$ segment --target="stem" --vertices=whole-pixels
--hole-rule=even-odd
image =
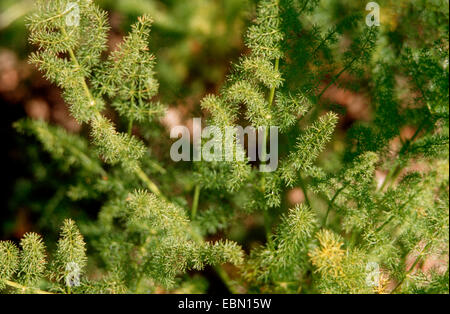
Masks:
[[[330,212],[334,202],[337,197],[347,186],[347,184],[342,187],[335,193],[328,206],[327,211],[325,215],[323,223],[323,227],[326,227],[328,218]]]
[[[317,99],[320,99],[328,88],[333,85],[344,72],[356,61],[357,57],[354,58],[336,75],[333,78],[326,87],[324,87],[318,96]]]
[[[392,216],[385,221],[380,227],[375,230],[375,233],[378,233],[379,232],[387,225],[393,220],[394,216],[393,214]]]
[[[358,232],[354,230],[353,229],[350,241],[350,247],[353,248],[355,247],[357,242],[358,236]]]
[[[326,38],[323,39],[320,43],[314,50],[312,54],[314,57],[316,53],[320,48],[321,48],[323,44],[335,34],[337,30],[337,29],[336,27],[333,31],[328,34]]]
[[[128,123],[128,132],[127,132],[130,137],[132,135],[133,123],[133,119],[130,119]]]
[[[400,175],[403,168],[398,164],[393,170],[391,174],[390,175],[389,181],[387,181],[388,184],[386,185],[384,184],[385,182],[383,182],[383,185],[382,188],[388,187],[393,183],[395,182],[399,175]]]
[[[268,242],[270,241],[271,237],[270,238],[271,232],[271,218],[269,214],[269,209],[265,210],[264,211],[264,225],[266,233],[266,237]],[[269,128],[267,126],[264,131],[264,136],[262,146],[261,156],[261,160],[265,161],[266,158],[267,142],[269,132]],[[269,108],[272,106],[274,99],[276,87],[272,87],[269,92],[268,99],[268,104]],[[265,186],[265,179],[264,174],[261,179],[261,187],[264,194]],[[278,57],[275,61],[274,71],[278,71],[279,67],[279,59]]]
[[[375,230],[375,233],[377,233],[379,232],[394,219],[395,215],[394,214],[390,216],[380,227]],[[401,212],[406,206],[415,196],[416,195],[412,195],[408,200],[399,207],[398,212]]]
[[[146,184],[150,191],[154,193],[156,195],[164,199],[166,199],[164,195],[161,192],[155,183],[150,179],[149,178],[139,166],[134,169],[135,174]]]
[[[35,293],[40,294],[53,294],[53,293],[45,291],[35,288],[31,287],[27,287],[12,281],[7,280],[3,280],[4,283],[9,286],[14,288],[19,289],[23,291],[29,290],[33,290]]]
[[[272,87],[269,94],[269,108],[272,105],[274,98],[276,88],[274,87]],[[277,71],[279,70],[279,59],[278,57],[275,61],[275,65],[274,70]]]
[[[219,266],[215,266],[214,269],[221,279],[225,284],[229,290],[231,294],[238,294],[238,292],[228,275],[223,268]]]
[[[401,152],[403,152],[403,154],[407,153],[411,145],[415,140],[420,133],[423,128],[425,127],[427,119],[424,119],[419,126],[413,135],[409,140],[407,140],[406,144],[402,147]]]
[[[84,78],[81,78],[80,81],[84,90],[91,104],[95,104],[95,101],[90,91]],[[69,47],[68,50],[70,56],[72,61],[78,69],[80,69],[80,65],[78,61],[72,48]],[[65,27],[61,27],[61,31],[66,38],[68,38],[68,35],[66,31]],[[100,112],[96,112],[96,115],[100,116]]]
[[[261,159],[264,160],[266,159],[267,141],[269,130],[267,127],[265,129],[263,142],[262,144],[262,148],[263,148],[261,153],[262,153]],[[276,87],[272,87],[270,90],[268,98],[268,104],[269,108],[272,106],[274,99]],[[277,58],[275,62],[275,66],[273,70],[278,71],[279,67],[279,59]]]
[[[396,169],[398,166],[398,164],[395,168],[391,168],[391,169],[386,176],[386,177],[381,186],[379,190],[382,191],[384,190],[387,185],[387,184],[390,180],[390,178],[396,170]]]
[[[311,210],[312,208],[311,203],[307,195],[307,191],[306,186],[303,181],[303,180],[300,175],[300,177],[299,182],[300,186],[303,191],[306,203]]]
[[[390,293],[392,294],[393,293],[402,285],[409,274],[413,271],[416,266],[420,261],[423,257],[423,255],[426,249],[431,245],[431,241],[425,245],[417,257],[415,261],[403,278],[401,280]]]
[[[306,8],[306,7],[309,2],[310,1],[305,1],[303,6],[301,10],[300,9],[300,13],[304,13],[303,12]]]
[[[356,55],[338,74],[333,77],[333,78],[329,83],[320,93],[317,98],[319,100],[323,95],[328,88],[333,85],[344,72],[348,70],[357,59],[360,58],[360,55]],[[366,45],[369,41],[370,35],[372,34],[369,34],[361,48],[361,51],[364,51],[366,47]]]
[[[201,189],[199,185],[196,185],[195,188],[193,201],[191,215],[191,219],[193,219],[195,218],[198,207],[200,191]]]
[[[383,182],[383,183],[379,190],[382,191],[387,187],[391,185],[397,178],[400,174],[402,169],[404,168],[399,165],[398,163],[395,168],[391,169]],[[425,126],[426,122],[426,119],[424,119],[419,126],[412,137],[408,140],[405,143],[400,150],[400,153],[406,154],[408,151],[411,145],[415,140]]]

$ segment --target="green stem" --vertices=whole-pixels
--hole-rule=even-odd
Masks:
[[[382,184],[379,190],[382,191],[386,188],[387,185],[390,180],[390,178],[396,170],[398,166],[398,164],[395,168],[391,168],[387,175],[386,175],[385,179]]]
[[[307,194],[307,191],[306,186],[303,181],[303,180],[300,175],[300,177],[299,182],[300,186],[303,191],[306,203],[311,210],[312,208],[311,203]]]
[[[335,75],[326,87],[322,89],[317,98],[318,100],[322,97],[326,90],[336,82],[342,74],[350,68],[356,60],[357,60],[361,57],[360,55],[356,55],[337,75]],[[369,39],[371,35],[372,34],[369,34],[361,48],[361,51],[364,51],[366,47],[366,44],[369,43]]]
[[[414,270],[416,266],[421,260],[426,250],[431,244],[432,242],[430,241],[425,245],[408,271],[398,284],[395,287],[391,292],[391,294],[398,290],[400,287],[404,282],[408,275]]]
[[[227,287],[231,294],[238,294],[238,292],[235,286],[232,282],[225,270],[219,265],[220,266],[215,266],[214,268],[216,272]]]
[[[134,171],[139,178],[147,185],[148,189],[156,195],[164,199],[166,199],[164,195],[161,192],[155,183],[150,179],[149,178],[139,166],[135,168]]]
[[[84,78],[80,78],[80,82],[82,85],[83,89],[91,104],[95,104],[95,101]],[[78,71],[81,68],[79,63],[72,48],[68,47],[68,51],[72,61],[77,68]],[[61,31],[66,38],[68,39],[69,37],[64,27],[61,27]],[[100,116],[100,112],[96,112],[96,116]]]
[[[387,187],[394,183],[400,174],[403,167],[400,166],[400,164],[397,164],[395,168],[391,169],[383,182],[382,186],[380,187],[380,191],[382,191]],[[425,126],[426,124],[427,119],[424,119],[419,126],[411,138],[405,142],[400,151],[401,154],[406,154],[410,148],[411,145],[415,140]]]
[[[350,247],[353,248],[356,246],[358,238],[358,234],[359,235],[357,231],[353,230],[352,233],[350,241]]]
[[[7,280],[3,280],[4,283],[9,286],[23,291],[25,292],[27,290],[31,290],[38,294],[53,294],[53,293],[45,291],[35,288],[31,287],[27,287],[12,281]]]
[[[199,185],[196,185],[195,188],[193,201],[191,213],[191,219],[193,219],[195,218],[198,207],[200,191],[201,189]]]
[[[265,228],[267,241],[270,241],[271,237],[270,238],[271,232],[271,219],[270,214],[268,209],[264,211],[264,226]],[[261,160],[265,160],[266,159],[267,149],[267,141],[269,133],[269,129],[267,126],[264,131],[264,136],[262,146],[261,156]],[[268,99],[267,99],[269,107],[269,109],[272,105],[274,100],[276,88],[272,87],[269,92]],[[264,174],[261,179],[261,188],[264,194],[265,188],[265,179]],[[278,72],[279,66],[279,59],[278,57],[275,61],[274,70]]]
[[[272,236],[271,238],[272,230],[272,219],[270,214],[269,209],[263,211],[264,222],[264,226],[266,235],[266,239],[268,243],[272,241]]]
[[[214,268],[216,272],[230,292],[230,293],[235,294],[237,293],[235,286],[231,281],[228,275],[222,267],[221,265],[215,265]],[[194,218],[198,207],[200,191],[201,189],[199,185],[196,185],[194,195],[193,205],[191,214],[192,218]],[[199,234],[197,230],[193,228],[189,228],[189,233],[194,241],[200,244],[204,243],[204,237],[200,234]]]
[[[379,232],[395,218],[395,214],[394,214],[390,216],[380,227],[375,230],[375,233],[377,233]],[[401,212],[406,206],[408,203],[414,199],[415,195],[413,195],[415,194],[411,195],[407,201],[401,205],[397,211],[397,212]]]
[[[342,187],[336,192],[328,205],[327,211],[325,215],[323,223],[323,227],[325,227],[327,226],[327,222],[329,214],[333,206],[334,202],[337,197],[347,186],[347,184]]]
[[[272,87],[269,94],[269,107],[272,106],[274,98],[276,88],[274,87]],[[274,70],[277,71],[279,70],[279,58],[277,58],[275,62]]]
[[[262,145],[261,159],[264,160],[266,159],[267,141],[269,130],[267,126],[265,129],[263,142]],[[268,98],[268,102],[269,108],[272,106],[274,99],[276,88],[274,87],[273,86],[270,90]],[[279,59],[277,58],[275,62],[274,70],[277,71],[278,71],[279,67]]]
[[[130,137],[132,135],[133,123],[133,119],[130,119],[128,123],[128,132],[127,132]]]
[[[393,214],[392,216],[387,219],[380,227],[375,230],[375,233],[378,233],[379,232],[387,225],[393,220],[394,216]]]

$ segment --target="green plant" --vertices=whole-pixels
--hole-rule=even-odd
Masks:
[[[362,17],[356,14],[342,19],[326,32],[313,23],[320,20],[318,1],[260,0],[254,24],[247,31],[246,44],[250,51],[237,62],[219,94],[205,96],[200,106],[211,115],[207,122],[222,129],[241,123],[257,127],[269,125],[278,126],[281,132],[280,165],[275,172],[259,172],[257,165],[247,162],[194,162],[194,166],[178,165],[158,157],[158,149],[148,151],[146,143],[151,144],[166,135],[157,120],[165,111],[157,97],[158,85],[153,68],[155,61],[147,45],[152,20],[145,15],[135,24],[120,46],[105,59],[108,26],[105,14],[90,1],[78,1],[80,15],[79,26],[66,21],[75,11],[68,1],[56,1],[38,1],[36,11],[29,18],[30,39],[39,49],[30,57],[48,79],[60,87],[74,117],[89,128],[90,144],[84,137],[40,121],[25,119],[14,124],[18,131],[34,135],[71,179],[62,192],[74,202],[91,198],[102,203],[97,220],[84,219],[78,223],[89,244],[88,258],[92,260],[91,272],[97,272],[100,280],[90,280],[83,238],[71,220],[65,220],[55,255],[46,269],[44,246],[38,234],[27,234],[21,242],[21,253],[12,242],[0,242],[0,288],[10,287],[12,291],[83,293],[133,293],[167,291],[204,292],[204,280],[189,272],[211,264],[231,292],[334,293],[407,293],[448,292],[448,272],[422,272],[418,266],[429,256],[448,256],[448,32],[437,30],[433,39],[419,47],[393,47],[375,27],[367,27]],[[351,127],[340,151],[332,153],[327,149],[339,120],[326,96],[330,86],[352,90],[365,89],[371,95],[374,119]],[[248,255],[239,243],[243,240],[229,232],[236,241],[212,239],[211,235],[240,229],[239,219],[263,218],[265,243],[249,249]],[[284,196],[291,187],[301,187],[304,197],[303,204],[290,206]],[[369,282],[368,264],[379,266],[377,283]],[[337,49],[339,39],[351,38],[351,44],[344,53]],[[435,7],[433,13],[448,23],[448,11]],[[375,171],[389,170],[385,179],[377,185]],[[104,115],[112,108],[118,115],[116,125]],[[415,129],[412,136],[406,138],[400,133],[406,126]],[[400,80],[414,96],[401,95]],[[356,83],[343,75],[362,79]],[[72,280],[78,276],[82,279],[76,285]],[[392,144],[396,139],[400,141],[398,149]],[[221,268],[227,262],[235,267]],[[262,140],[268,144],[267,131]],[[194,195],[189,207],[189,194]]]

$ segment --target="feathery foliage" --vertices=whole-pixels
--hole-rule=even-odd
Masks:
[[[213,267],[230,292],[271,293],[448,293],[448,260],[427,268],[426,263],[448,258],[449,227],[449,179],[448,2],[438,6],[431,5],[423,16],[425,2],[407,3],[408,11],[390,1],[380,1],[381,5],[391,5],[401,24],[368,27],[362,15],[364,8],[351,1],[342,1],[325,11],[318,1],[296,0],[260,0],[245,37],[246,52],[234,63],[224,84],[217,93],[204,96],[200,103],[208,126],[216,126],[219,131],[239,125],[256,127],[265,145],[269,144],[268,127],[278,126],[280,165],[274,172],[263,172],[266,159],[219,162],[196,161],[192,164],[175,164],[164,159],[166,133],[157,120],[166,111],[157,96],[159,86],[154,68],[157,61],[149,45],[151,17],[143,15],[113,52],[107,53],[108,16],[91,1],[41,0],[29,19],[30,41],[37,49],[30,59],[48,80],[60,87],[72,114],[88,131],[74,134],[42,121],[24,120],[14,123],[18,131],[35,137],[71,180],[61,183],[52,201],[62,208],[80,205],[79,201],[93,201],[98,207],[98,219],[81,216],[79,221],[64,220],[55,253],[47,256],[42,238],[34,233],[26,234],[18,247],[10,241],[0,241],[0,290],[9,292],[52,293],[106,293],[207,292],[205,280],[198,277],[207,266]],[[368,117],[346,121],[351,108],[338,105],[332,94],[361,94],[370,113]],[[414,18],[421,20],[427,38],[413,30],[403,37],[402,28]],[[264,235],[259,243],[247,242],[253,231]],[[302,196],[294,203],[288,195],[296,190]],[[339,8],[358,13],[338,17]],[[233,155],[244,154],[247,147],[238,147]],[[92,276],[87,261],[97,273]]]

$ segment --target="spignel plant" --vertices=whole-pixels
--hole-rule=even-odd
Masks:
[[[428,38],[415,45],[410,43],[418,37],[412,32],[400,46],[391,42],[388,28],[365,25],[364,5],[354,15],[342,17],[332,25],[323,25],[322,5],[331,1],[285,0],[259,0],[245,36],[245,53],[233,63],[223,86],[215,93],[207,93],[199,103],[207,125],[223,128],[239,125],[258,127],[276,126],[279,130],[279,165],[275,171],[262,172],[269,142],[268,127],[263,134],[263,155],[256,161],[201,161],[173,163],[161,142],[169,142],[169,135],[160,122],[166,111],[154,67],[157,62],[150,36],[152,18],[146,14],[140,17],[119,45],[111,52],[107,47],[109,25],[107,14],[90,0],[37,0],[32,14],[28,17],[29,41],[35,48],[29,59],[51,83],[59,87],[72,115],[83,127],[82,132],[72,133],[42,120],[22,119],[13,125],[24,136],[33,136],[54,161],[58,171],[71,178],[61,184],[48,204],[59,203],[63,197],[71,205],[93,200],[97,207],[94,219],[80,210],[72,217],[58,217],[61,226],[59,238],[51,252],[46,251],[47,240],[34,232],[26,233],[18,246],[10,241],[0,241],[0,291],[10,293],[207,293],[208,282],[206,268],[212,268],[228,290],[235,293],[449,293],[448,251],[449,239],[449,136],[448,3],[429,7],[429,14],[421,17]],[[331,89],[367,93],[371,117],[343,127],[345,113],[329,97]],[[301,200],[293,204],[286,195],[293,189],[301,190]],[[257,243],[247,240],[252,230],[263,231]],[[424,10],[424,2],[408,4],[413,12]],[[428,269],[423,267],[426,261],[448,259]],[[381,6],[393,5],[391,1],[380,1]],[[405,24],[411,18],[400,13]],[[447,25],[434,27],[438,20]]]

